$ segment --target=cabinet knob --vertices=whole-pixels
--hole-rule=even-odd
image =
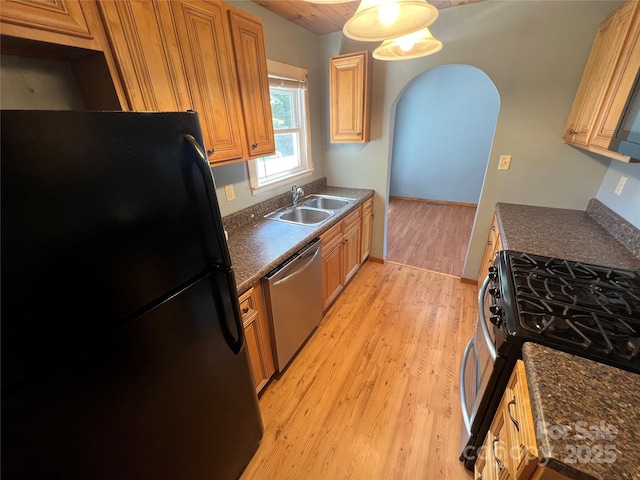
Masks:
[[[256,149],[258,145],[257,143],[254,143],[251,145],[252,149]]]
[[[572,129],[571,129],[568,131],[569,135],[576,135],[578,132]]]
[[[216,151],[212,148],[207,150],[207,155],[209,156],[214,154],[215,152]]]

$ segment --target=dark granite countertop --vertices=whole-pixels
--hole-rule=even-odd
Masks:
[[[586,211],[502,203],[496,203],[496,212],[503,248],[506,249],[559,258],[620,268],[633,269],[640,268],[640,258],[619,241]],[[635,237],[631,237],[631,242],[638,243]],[[636,231],[631,234],[637,235]]]
[[[573,479],[640,480],[640,375],[629,372],[533,343],[524,343],[523,354],[536,435],[541,461],[548,462],[547,466]]]
[[[374,194],[374,190],[344,188],[324,186],[305,193],[316,193],[354,198],[354,202],[346,209],[319,226],[315,227],[293,224],[264,218],[260,208],[256,210],[260,214],[254,214],[254,218],[248,215],[249,221],[245,224],[228,226],[228,243],[235,275],[237,289],[239,295],[243,293],[268,272],[302,247],[340,221]],[[268,211],[272,211],[280,207],[275,205]]]

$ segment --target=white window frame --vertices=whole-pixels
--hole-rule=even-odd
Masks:
[[[260,159],[248,160],[247,165],[251,190],[253,196],[312,175],[314,170],[311,152],[308,90],[308,77],[306,69],[289,65],[267,59],[267,66],[270,86],[299,86],[302,90],[299,109],[303,110],[299,116],[300,128],[275,130],[274,134],[283,133],[300,132],[300,139],[299,150],[301,154],[301,165],[294,168],[276,179],[260,182],[258,171]]]

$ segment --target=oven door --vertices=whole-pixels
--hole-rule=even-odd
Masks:
[[[478,296],[478,315],[473,336],[468,342],[463,355],[460,372],[460,397],[463,421],[463,426],[461,438],[461,459],[465,456],[465,452],[468,445],[473,444],[472,437],[477,434],[478,425],[482,420],[477,418],[484,393],[487,389],[497,356],[494,328],[488,319],[490,314],[489,309],[493,298],[487,292],[491,280],[487,277],[480,288]]]

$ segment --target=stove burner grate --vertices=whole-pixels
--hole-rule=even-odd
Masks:
[[[581,352],[588,357],[614,364],[630,362],[637,366],[640,359],[640,272],[515,252],[506,251],[504,257],[509,269],[509,281],[501,281],[501,288],[510,290],[506,294],[515,310],[516,336],[519,329],[528,333],[528,340],[552,344],[558,348],[564,344],[567,350]]]

